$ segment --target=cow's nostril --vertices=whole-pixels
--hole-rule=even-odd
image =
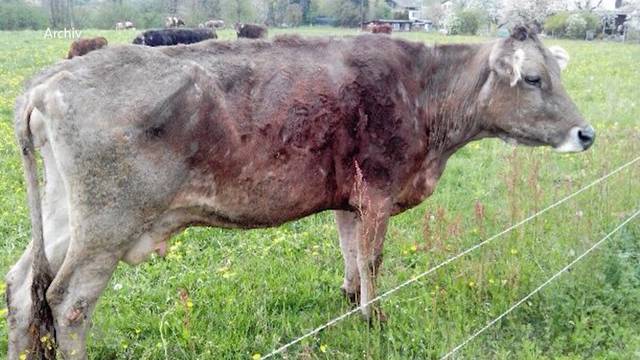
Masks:
[[[579,130],[578,132],[578,136],[581,142],[586,142],[591,140],[591,135],[583,130]]]
[[[577,134],[580,141],[580,142],[585,150],[590,147],[593,143],[595,138],[595,133],[594,129],[590,126],[589,127],[582,129],[578,130]]]

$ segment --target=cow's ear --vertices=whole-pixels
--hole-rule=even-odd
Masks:
[[[515,86],[522,76],[522,69],[525,57],[524,51],[521,49],[516,49],[512,52],[502,52],[500,46],[496,45],[492,51],[490,57],[490,66],[500,77],[508,79],[510,86]]]
[[[564,70],[568,64],[569,60],[569,55],[566,50],[559,46],[553,46],[549,47],[549,49],[554,58],[557,62],[561,70]]]

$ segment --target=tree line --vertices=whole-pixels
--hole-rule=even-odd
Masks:
[[[110,29],[118,22],[131,21],[139,28],[163,27],[165,16],[179,16],[192,28],[210,19],[221,19],[230,24],[237,22],[252,22],[278,27],[309,25],[327,25],[353,27],[374,19],[407,19],[409,14],[400,8],[392,9],[395,0],[1,0],[0,5],[0,30],[60,28],[66,27]],[[597,11],[605,0],[415,0],[414,5],[422,11],[422,18],[431,22],[433,29],[445,31],[449,34],[497,33],[500,28],[508,28],[517,23],[537,23],[549,35],[582,39],[590,33],[603,35],[607,22],[615,24],[615,19],[604,19],[602,13]],[[640,0],[616,0],[616,6],[637,7],[636,14],[640,14]],[[630,19],[628,24],[637,34],[640,30],[640,15]]]
[[[227,23],[242,22],[252,22],[261,23],[271,26],[296,26],[312,24],[343,26],[359,26],[363,16],[366,21],[376,18],[384,18],[392,16],[391,6],[384,0],[105,0],[42,0],[38,3],[26,0],[3,0],[0,4],[0,30],[59,28],[113,28],[116,22],[131,21],[139,28],[163,27],[165,16],[179,16],[190,26],[195,26],[210,19],[224,19]]]

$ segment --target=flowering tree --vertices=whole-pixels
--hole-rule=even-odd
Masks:
[[[575,5],[577,9],[584,11],[591,12],[595,10],[601,6],[604,0],[575,0]]]
[[[505,0],[504,5],[500,12],[500,25],[523,23],[535,23],[542,24],[545,18],[554,13],[559,11],[566,10],[567,6],[567,2],[560,0],[533,0],[527,1],[509,0]]]

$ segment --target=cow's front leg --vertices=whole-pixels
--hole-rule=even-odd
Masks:
[[[378,304],[367,304],[376,297],[376,278],[382,264],[382,257],[383,245],[389,218],[389,201],[386,199],[371,199],[371,201],[361,207],[359,217],[357,224],[358,237],[357,258],[357,264],[360,276],[360,303],[362,307],[362,313],[365,319],[369,321],[376,320],[384,320],[384,316]]]
[[[347,211],[336,210],[335,215],[342,253],[344,260],[344,281],[341,290],[351,303],[355,304],[359,304],[360,278],[357,263],[357,254],[358,252],[356,231],[358,219],[356,213]]]

